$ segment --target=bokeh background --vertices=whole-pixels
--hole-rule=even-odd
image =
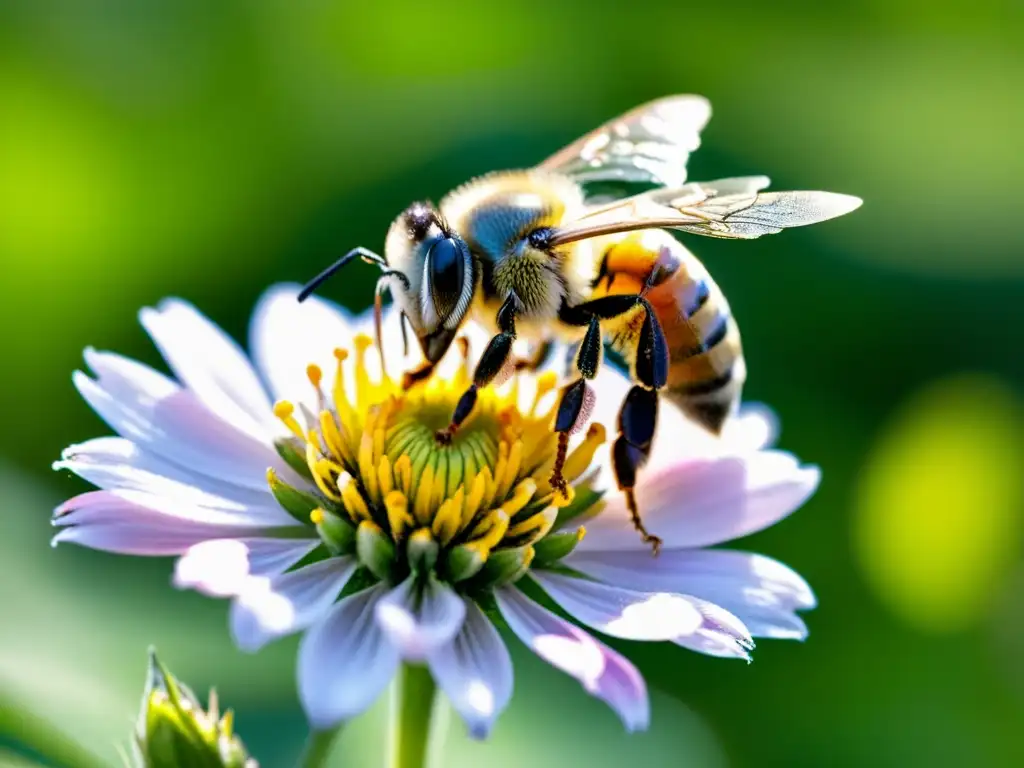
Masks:
[[[114,744],[126,742],[141,691],[147,644],[197,690],[213,685],[237,712],[238,729],[266,768],[292,765],[305,733],[292,682],[295,640],[282,641],[253,657],[233,650],[226,631],[226,605],[168,588],[171,564],[48,545],[50,508],[85,485],[48,467],[64,445],[106,432],[69,382],[87,344],[159,362],[136,320],[137,309],[171,294],[187,298],[242,340],[253,302],[274,280],[302,281],[354,244],[380,249],[390,219],[412,198],[434,197],[480,171],[533,164],[598,123],[645,100],[673,92],[698,92],[711,98],[715,114],[691,163],[691,179],[766,172],[776,188],[829,189],[863,196],[864,208],[840,220],[748,243],[689,240],[727,292],[743,328],[751,373],[748,396],[771,404],[783,419],[782,445],[824,469],[821,491],[794,517],[742,544],[790,563],[810,580],[820,599],[806,644],[761,641],[752,665],[711,659],[674,648],[614,643],[637,661],[655,690],[650,733],[626,737],[610,712],[517,648],[517,697],[487,748],[468,743],[454,723],[447,765],[616,766],[1018,766],[1024,764],[1024,485],[1024,231],[1018,185],[1024,174],[1024,5],[1014,0],[860,0],[843,3],[516,2],[503,4],[249,0],[28,0],[0,3],[0,404],[0,763],[20,764],[19,732],[48,723],[114,766]],[[379,765],[382,706],[345,734],[339,753],[349,767]],[[373,271],[356,269],[327,293],[357,310],[371,297]]]

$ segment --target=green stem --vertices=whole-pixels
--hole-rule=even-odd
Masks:
[[[427,768],[432,751],[430,744],[432,735],[435,741],[442,736],[437,728],[431,727],[436,713],[435,702],[437,698],[435,682],[426,666],[403,664],[393,685],[391,702],[390,745],[388,768]]]
[[[319,768],[326,765],[327,758],[330,754],[336,739],[341,734],[342,726],[338,725],[334,728],[327,730],[310,732],[300,764],[304,768]]]
[[[51,765],[72,768],[104,768],[106,763],[60,731],[47,721],[30,713],[14,701],[0,694],[0,741],[11,739],[14,744],[29,751],[31,755],[44,760]]]

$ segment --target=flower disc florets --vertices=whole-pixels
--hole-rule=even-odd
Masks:
[[[329,391],[325,391],[323,371],[313,364],[306,370],[320,408],[316,414],[282,400],[274,409],[295,437],[278,445],[284,457],[313,480],[322,497],[315,499],[287,486],[272,474],[271,486],[280,502],[297,516],[307,514],[331,552],[356,556],[372,577],[392,583],[402,582],[410,573],[431,574],[471,595],[518,580],[536,558],[550,564],[571,552],[584,533],[583,527],[550,535],[556,524],[586,510],[599,497],[592,492],[577,494],[570,484],[567,495],[553,489],[548,481],[555,458],[558,438],[552,431],[553,406],[541,407],[544,396],[556,388],[554,374],[539,376],[530,408],[521,411],[518,380],[502,390],[482,389],[473,413],[449,443],[437,441],[436,432],[446,426],[459,397],[470,382],[465,362],[449,379],[438,376],[405,392],[387,373],[373,381],[363,360],[373,341],[363,334],[355,339],[355,381],[345,381],[346,350],[336,349],[337,366]],[[605,437],[604,427],[595,423],[565,463],[564,478],[571,484],[582,476]]]

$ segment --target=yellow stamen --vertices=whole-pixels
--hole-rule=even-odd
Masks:
[[[431,529],[434,535],[441,544],[447,545],[458,532],[461,526],[461,507],[457,504],[455,499],[448,499],[441,504],[431,525]]]
[[[548,371],[538,376],[535,395],[527,415],[534,415],[542,399],[550,392],[556,389],[558,380],[557,375],[552,371]]]
[[[335,489],[337,481],[331,477],[333,467],[330,461],[323,459],[318,455],[316,446],[311,442],[306,445],[306,455],[307,463],[318,489],[332,501],[341,502],[341,497]],[[334,473],[336,478],[343,470],[338,466],[339,473]]]
[[[319,391],[323,377],[322,369],[317,364],[309,364],[307,367],[307,377],[315,389]]]
[[[488,552],[500,543],[508,531],[509,523],[509,517],[503,510],[499,509],[490,513],[476,525],[470,535],[471,539],[476,541],[480,546],[485,547]]]
[[[431,501],[433,494],[433,466],[426,466],[423,470],[416,493],[413,509],[415,519],[420,523],[424,525],[429,525],[432,516]]]
[[[415,523],[408,510],[408,499],[401,491],[392,491],[385,496],[384,503],[392,536],[396,541],[400,541]]]
[[[394,469],[395,481],[398,489],[408,496],[411,492],[412,482],[412,466],[408,454],[404,454],[395,462]]]
[[[364,432],[359,444],[358,464],[360,475],[364,480],[368,497],[375,503],[379,503],[379,498],[377,482],[377,476],[373,459],[373,438],[372,433]]]
[[[512,497],[502,504],[501,508],[510,518],[526,506],[532,498],[536,490],[537,486],[536,482],[530,478],[526,478],[518,484]]]
[[[510,527],[507,534],[512,537],[517,537],[533,533],[532,540],[539,539],[546,535],[554,525],[557,518],[557,509],[550,507],[531,516],[525,520]]]
[[[568,455],[563,468],[563,478],[570,483],[579,478],[591,464],[598,448],[605,442],[606,436],[605,428],[599,423],[591,424],[583,441]]]
[[[463,527],[468,526],[476,516],[480,509],[484,506],[487,495],[487,490],[490,483],[490,471],[488,467],[484,467],[476,476],[467,499],[466,505],[463,516]]]
[[[325,513],[323,509],[319,508],[314,508],[310,513],[310,520],[314,525],[318,525],[322,523],[324,519]]]
[[[511,447],[504,472],[500,482],[497,486],[496,497],[501,498],[507,496],[520,472],[522,462],[523,450],[523,446],[522,442],[517,440]]]
[[[352,519],[357,522],[372,519],[370,511],[365,501],[359,491],[357,482],[350,477],[349,480],[344,486],[341,492],[341,499],[350,515]]]
[[[306,442],[307,436],[304,432],[294,416],[295,408],[291,401],[283,400],[277,402],[274,406],[273,411],[276,417],[285,424],[289,431],[301,441]]]
[[[389,457],[385,455],[378,461],[377,473],[380,495],[385,498],[394,489],[394,477]]]

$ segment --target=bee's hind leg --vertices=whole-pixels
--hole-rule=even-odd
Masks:
[[[656,430],[659,392],[667,383],[669,357],[665,336],[653,309],[643,296],[616,295],[597,299],[574,308],[567,308],[561,315],[561,320],[583,326],[582,318],[587,317],[588,330],[575,360],[582,377],[564,390],[556,419],[556,430],[559,434],[559,448],[551,481],[552,487],[565,492],[565,483],[561,475],[569,433],[579,425],[585,404],[585,378],[594,378],[600,361],[601,337],[598,325],[599,318],[610,318],[630,311],[639,304],[646,314],[638,335],[634,371],[637,382],[625,397],[618,419],[618,436],[612,448],[613,468],[619,488],[624,493],[633,524],[657,555],[662,541],[647,531],[641,519],[634,491],[638,471],[649,459]]]
[[[657,421],[658,397],[657,391],[635,384],[623,402],[618,421],[619,434],[612,448],[613,469],[619,489],[623,492],[633,525],[647,543],[651,545],[653,553],[657,556],[662,543],[661,539],[649,533],[643,523],[638,508],[635,495],[636,473],[646,462],[650,454]]]

